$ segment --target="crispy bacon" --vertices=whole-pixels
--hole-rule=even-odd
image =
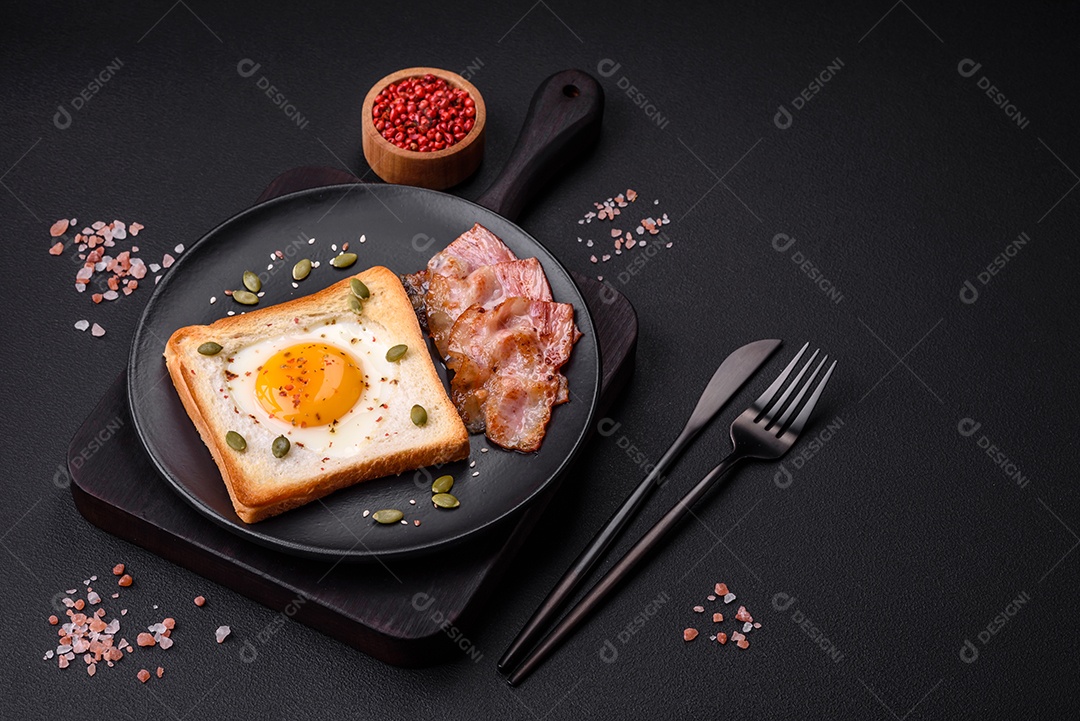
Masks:
[[[465,277],[481,266],[510,261],[518,259],[498,237],[477,223],[429,260],[427,270],[430,275],[439,275],[457,277]]]
[[[511,250],[495,235],[477,223],[429,260],[426,269],[413,274],[402,275],[400,278],[422,326],[427,330],[426,297],[431,279],[435,276],[444,276],[452,278],[463,278],[483,266],[512,261],[517,259]]]
[[[567,380],[559,371],[569,358],[572,346],[581,336],[573,322],[573,308],[570,304],[516,297],[504,300],[489,310],[476,304],[461,314],[450,332],[448,346],[448,365],[454,372],[451,397],[471,432],[485,431],[491,441],[505,448],[527,452],[539,450],[553,406],[568,400]]]
[[[453,278],[441,275],[431,275],[428,289],[425,296],[425,310],[427,318],[427,327],[441,355],[445,358],[450,334],[455,322],[464,311],[472,306],[477,305],[489,310],[507,298],[516,297],[550,301],[552,297],[550,288],[539,261],[533,258],[481,266],[463,278]]]

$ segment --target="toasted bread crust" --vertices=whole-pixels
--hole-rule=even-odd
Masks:
[[[257,483],[244,468],[237,453],[224,443],[226,428],[217,427],[211,405],[217,402],[213,391],[189,364],[188,360],[202,342],[230,337],[254,335],[267,326],[282,326],[300,315],[325,313],[330,309],[342,307],[350,292],[349,282],[355,276],[368,286],[376,300],[365,305],[365,313],[377,313],[379,320],[412,348],[427,348],[410,301],[397,276],[385,267],[373,267],[308,296],[241,315],[223,318],[209,325],[186,326],[175,331],[166,344],[164,355],[171,379],[186,410],[220,470],[237,514],[244,522],[253,523],[305,504],[339,489],[359,482],[467,457],[469,452],[469,435],[451,403],[427,352],[415,354],[424,362],[413,367],[424,387],[430,389],[431,397],[425,400],[430,415],[442,419],[426,442],[370,458],[359,459],[350,465],[279,484]]]

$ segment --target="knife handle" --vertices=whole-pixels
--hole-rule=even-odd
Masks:
[[[700,426],[693,428],[687,426],[646,477],[616,511],[586,547],[534,613],[499,661],[497,667],[500,672],[508,673],[514,669],[570,598],[574,591],[586,577],[641,508],[651,493],[663,480],[663,474],[671,463],[700,430]]]
[[[585,620],[615,589],[659,544],[662,539],[674,530],[697,502],[732,468],[746,457],[739,451],[735,449],[727,456],[647,532],[551,631],[536,648],[506,680],[512,686],[516,685],[527,676]]]

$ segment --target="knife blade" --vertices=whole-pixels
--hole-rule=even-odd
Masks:
[[[704,427],[764,363],[782,343],[776,339],[765,339],[749,343],[732,352],[719,366],[708,383],[689,419],[679,435],[646,477],[592,540],[530,619],[497,664],[498,670],[503,673],[511,672],[540,637],[543,629],[555,616],[587,574],[597,563],[624,528],[640,509],[654,488],[662,483],[664,471]]]

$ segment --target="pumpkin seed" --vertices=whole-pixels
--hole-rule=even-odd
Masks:
[[[247,290],[234,290],[231,297],[237,302],[246,305],[254,305],[258,303],[258,296],[254,293]]]
[[[239,452],[245,451],[247,446],[246,441],[243,436],[236,432],[231,430],[227,432],[225,437],[227,445],[231,448]]]
[[[358,314],[362,312],[362,303],[358,297],[350,294],[348,302],[349,308],[354,312]]]
[[[458,499],[454,496],[448,493],[438,493],[432,496],[432,500],[436,507],[447,509],[457,508],[460,504]]]
[[[277,458],[283,458],[288,454],[291,447],[291,444],[288,438],[283,435],[281,435],[274,440],[272,444],[272,454]]]
[[[445,475],[438,478],[433,482],[431,490],[433,494],[447,494],[453,486],[454,480],[451,475]]]
[[[404,344],[400,344],[392,347],[386,352],[386,360],[390,362],[395,362],[401,359],[406,353],[408,349],[408,346]]]
[[[310,274],[312,267],[312,260],[304,258],[296,263],[292,271],[292,277],[297,281],[303,280],[305,278]]]
[[[210,341],[202,344],[198,347],[197,352],[202,355],[207,356],[213,356],[221,352],[223,348],[221,345],[215,342]]]
[[[349,267],[355,263],[357,259],[357,255],[354,253],[348,252],[350,253],[343,253],[331,259],[330,264],[337,268],[345,268]]]
[[[253,293],[258,293],[261,289],[261,281],[257,274],[249,270],[244,272],[243,277],[243,286]]]
[[[394,509],[384,509],[375,512],[372,516],[377,523],[384,524],[395,524],[402,520],[404,515],[402,511]]]
[[[414,405],[411,410],[411,419],[415,426],[423,426],[426,424],[428,417],[426,409],[419,405]]]
[[[350,282],[352,293],[359,298],[365,300],[370,297],[370,292],[367,286],[363,282],[356,278],[353,278]]]

